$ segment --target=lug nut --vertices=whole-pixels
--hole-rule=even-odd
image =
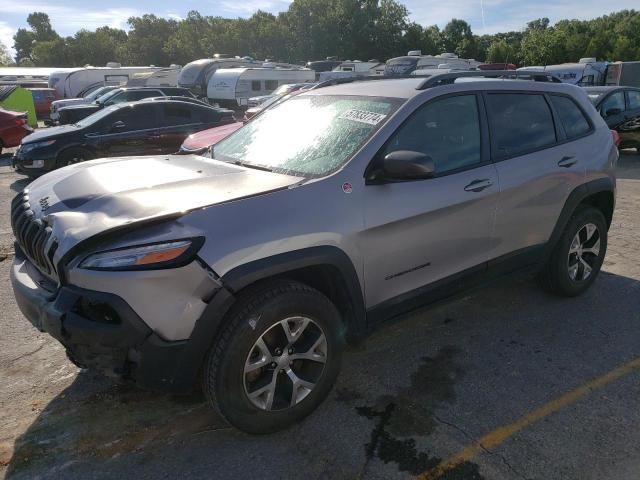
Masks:
[[[275,369],[277,366],[276,362],[272,362],[270,366]]]
[[[289,347],[288,354],[290,354],[290,355],[294,353],[294,349],[292,346],[290,349]]]
[[[282,349],[278,348],[275,350],[275,354],[279,356],[280,355],[282,354]]]

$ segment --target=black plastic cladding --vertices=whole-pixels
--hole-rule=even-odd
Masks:
[[[49,260],[53,258],[57,244],[55,241],[48,253],[45,249],[53,230],[41,219],[35,219],[35,215],[30,205],[28,192],[25,190],[17,195],[12,201],[11,206],[11,224],[14,235],[19,246],[28,258],[43,272],[49,275],[53,274]]]

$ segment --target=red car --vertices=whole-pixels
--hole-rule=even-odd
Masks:
[[[3,148],[14,147],[20,145],[21,139],[32,133],[33,129],[27,124],[27,114],[19,112],[11,111],[0,108],[0,154]]]
[[[244,122],[236,122],[205,130],[189,135],[186,140],[182,144],[178,153],[183,154],[202,154],[211,146],[222,140],[243,126]]]

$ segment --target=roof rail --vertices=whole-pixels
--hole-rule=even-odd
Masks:
[[[548,72],[503,70],[495,70],[493,71],[458,71],[433,75],[425,79],[421,84],[416,87],[417,90],[424,90],[432,87],[450,84],[454,83],[457,78],[470,77],[475,77],[511,79],[518,79],[542,82],[562,83],[560,79]]]
[[[323,81],[308,89],[305,91],[313,90],[324,87],[356,82],[363,81],[386,80],[408,79],[408,78],[412,79],[421,78],[414,75],[389,75],[361,76],[355,75],[357,76],[344,77],[340,77]]]

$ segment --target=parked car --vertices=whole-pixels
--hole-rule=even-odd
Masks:
[[[57,122],[59,119],[59,115],[58,111],[62,108],[77,105],[85,105],[93,103],[99,98],[107,93],[112,91],[120,87],[114,86],[103,86],[93,91],[84,97],[56,100],[51,103],[49,117],[52,122]]]
[[[17,304],[33,325],[59,339],[75,364],[130,378],[143,385],[175,391],[187,391],[200,381],[209,403],[237,428],[250,432],[269,432],[284,428],[311,413],[329,393],[338,374],[344,341],[357,341],[383,321],[502,276],[537,271],[546,289],[566,297],[584,293],[595,281],[604,259],[615,200],[615,168],[618,156],[610,130],[579,87],[560,83],[502,80],[453,82],[464,75],[456,73],[430,77],[358,82],[308,91],[268,109],[214,147],[213,158],[191,155],[102,160],[67,167],[35,181],[12,201],[12,226],[17,239],[11,277]]]
[[[60,125],[72,124],[90,115],[103,108],[120,103],[136,101],[152,97],[168,96],[195,97],[188,89],[173,87],[121,87],[110,92],[100,97],[90,104],[64,107],[59,110],[59,117],[58,121]]]
[[[602,87],[586,87],[587,94],[598,111],[611,129],[618,132],[620,139],[620,148],[624,149],[629,148],[636,148],[640,153],[640,88],[612,86]]]
[[[177,101],[158,101],[156,102],[136,102],[112,105],[80,121],[76,124],[43,129],[24,138],[14,157],[14,166],[19,173],[31,176],[37,176],[60,167],[95,158],[134,155],[170,154],[176,152],[186,137],[194,132],[216,126],[234,122],[232,111]]]
[[[206,152],[209,148],[228,136],[243,126],[244,122],[235,122],[194,133],[188,136],[180,147],[178,153],[183,154],[195,154],[200,155]]]
[[[7,110],[0,108],[0,153],[2,153],[3,148],[11,148],[19,145],[22,139],[28,135],[34,130],[29,126],[26,113]]]
[[[200,105],[207,107],[211,107],[215,105],[213,105],[194,97],[176,96],[162,96],[158,97],[151,97],[140,100],[141,102],[154,101],[160,101],[167,100],[180,101],[192,103]]]

